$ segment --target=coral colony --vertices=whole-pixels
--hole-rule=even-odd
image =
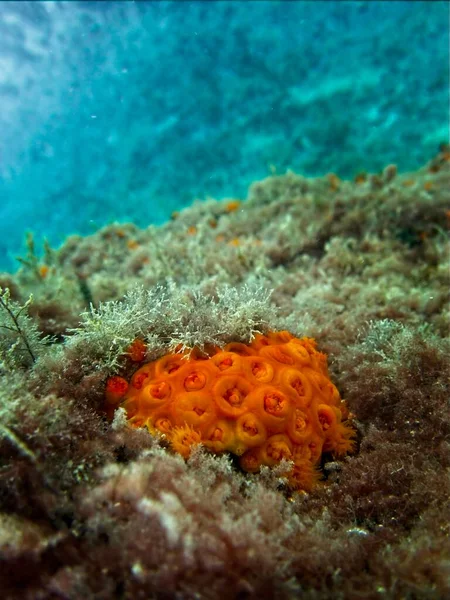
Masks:
[[[288,483],[294,489],[310,490],[319,475],[315,470],[323,451],[340,458],[353,448],[354,429],[341,421],[348,416],[348,411],[337,390],[328,377],[325,355],[317,351],[315,341],[307,338],[297,339],[287,331],[257,335],[250,345],[230,342],[223,348],[210,349],[207,355],[169,354],[156,361],[144,365],[135,372],[129,385],[123,378],[113,377],[108,380],[106,390],[106,402],[115,407],[120,402],[133,426],[147,426],[151,433],[159,432],[169,439],[173,449],[187,459],[195,445],[202,444],[214,453],[229,452],[240,457],[239,464],[244,471],[257,472],[262,465],[275,466],[283,459],[294,462],[288,472]],[[130,353],[136,355],[136,342]]]

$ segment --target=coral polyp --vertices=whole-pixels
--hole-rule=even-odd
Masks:
[[[326,356],[317,351],[315,340],[308,338],[298,339],[286,331],[257,335],[250,344],[230,343],[224,349],[212,348],[206,357],[196,352],[170,354],[150,363],[144,364],[132,377],[128,387],[121,378],[113,377],[107,382],[107,402],[125,408],[131,426],[145,426],[153,433],[159,432],[169,440],[173,449],[187,459],[194,446],[201,443],[214,453],[228,452],[239,457],[240,466],[244,471],[257,472],[262,465],[273,466],[286,459],[294,464],[288,476],[290,487],[309,490],[319,478],[318,465],[324,451],[340,457],[353,449],[354,431],[348,421],[348,410],[337,389],[329,379]]]

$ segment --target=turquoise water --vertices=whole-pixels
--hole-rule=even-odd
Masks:
[[[347,178],[362,170],[375,171],[394,161],[402,171],[418,168],[435,153],[440,142],[448,141],[449,117],[449,8],[447,2],[229,2],[0,2],[0,268],[15,268],[14,256],[22,252],[25,230],[32,230],[40,240],[45,235],[55,246],[71,233],[89,234],[110,221],[133,221],[140,226],[167,221],[172,211],[191,203],[195,197],[245,197],[248,184],[275,169],[280,173],[290,168],[312,177],[332,171]]]

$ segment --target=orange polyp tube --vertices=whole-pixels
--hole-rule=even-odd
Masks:
[[[164,357],[163,357],[155,362],[155,374],[158,376],[165,376],[173,374],[185,364],[186,364],[181,354],[170,354]]]
[[[204,438],[204,442],[206,446],[216,452],[222,452],[225,450],[231,450],[234,444],[235,434],[234,436],[233,428],[230,422],[222,419],[213,424],[208,428]]]
[[[302,407],[308,407],[311,401],[313,393],[312,390],[312,385],[308,377],[298,369],[285,369],[281,377],[281,383],[285,386],[292,392],[294,401],[296,405],[300,405]]]
[[[258,383],[267,383],[271,382],[274,376],[274,369],[270,362],[263,358],[255,357],[248,357],[244,359],[243,365],[246,372],[250,378],[254,378]]]
[[[211,358],[212,362],[220,371],[230,373],[240,369],[242,365],[242,361],[240,356],[231,352],[220,352]]]
[[[322,429],[325,433],[331,429],[336,422],[337,417],[332,407],[324,404],[318,405],[318,417],[320,425]]]
[[[248,406],[250,411],[255,412],[260,418],[265,426],[273,431],[278,432],[285,430],[288,418],[293,408],[292,401],[284,393],[280,391],[274,386],[261,386],[249,395],[248,400]]]
[[[244,377],[230,375],[219,379],[213,389],[213,399],[220,413],[226,417],[236,419],[247,411],[246,404],[246,398],[251,389],[251,385],[246,381]]]
[[[255,449],[249,450],[243,454],[240,458],[239,463],[242,469],[248,472],[253,473],[257,472],[260,468],[262,464],[260,455],[261,453],[259,448]]]
[[[206,381],[206,377],[204,373],[198,372],[193,372],[186,377],[184,381],[184,387],[186,391],[195,391],[204,388]]]
[[[265,440],[267,436],[266,428],[259,418],[251,413],[245,413],[236,421],[236,437],[249,448],[261,445]]]
[[[295,443],[302,444],[307,438],[310,434],[312,430],[309,420],[308,414],[303,411],[299,409],[295,409],[293,415],[292,419],[290,419],[287,428],[287,432],[290,437]]]
[[[108,379],[106,387],[105,396],[106,400],[108,404],[115,404],[119,403],[121,399],[125,396],[129,386],[128,382],[122,377],[115,376]]]
[[[201,437],[199,433],[195,431],[195,429],[188,426],[181,427],[175,427],[171,434],[171,442],[173,449],[187,459],[191,453],[193,447],[197,445],[201,442]]]
[[[215,420],[217,420],[217,412],[214,405],[211,402],[208,394],[196,391],[192,393],[187,392],[179,395],[176,400],[171,406],[170,413],[176,425],[180,426],[186,424],[191,426],[200,431],[204,431]]]
[[[142,401],[142,406],[149,410],[153,408],[159,407],[168,402],[171,392],[171,387],[167,382],[163,381],[149,382],[142,390],[140,397]]]
[[[270,346],[261,349],[260,354],[263,356],[276,361],[283,364],[290,365],[294,365],[294,359],[283,347],[279,346]]]
[[[284,434],[279,434],[270,437],[266,442],[262,449],[262,458],[266,465],[272,466],[278,463],[283,459],[292,460],[292,443],[288,436]]]

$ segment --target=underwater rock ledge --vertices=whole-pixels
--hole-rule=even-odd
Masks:
[[[377,175],[360,174],[355,181],[342,181],[334,174],[311,180],[291,172],[254,183],[245,201],[234,199],[193,203],[162,227],[113,224],[88,237],[71,236],[58,250],[46,247],[41,257],[29,237],[27,253],[17,274],[1,273],[0,340],[0,584],[3,599],[114,598],[386,598],[437,599],[450,597],[450,534],[449,291],[450,151],[443,145],[438,155],[419,171],[400,175],[392,164]],[[288,330],[295,336],[316,338],[319,350],[328,355],[330,377],[351,411],[358,436],[355,451],[344,458],[324,454],[320,464],[323,478],[308,492],[291,492],[282,465],[253,474],[243,472],[227,454],[215,455],[198,446],[187,460],[172,452],[164,436],[128,426],[124,410],[117,410],[111,423],[105,412],[104,387],[112,374],[130,378],[141,363],[155,360],[174,349],[221,347],[232,341],[249,344],[257,332]],[[145,341],[145,352],[135,361],[128,348],[135,338]]]

